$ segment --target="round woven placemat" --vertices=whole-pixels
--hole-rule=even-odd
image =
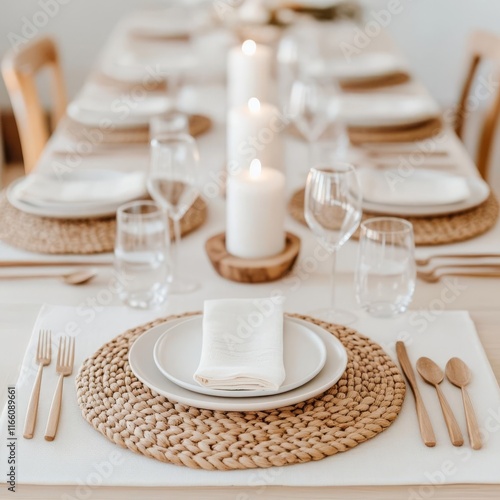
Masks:
[[[346,327],[325,323],[309,317],[293,315],[326,328],[342,342],[348,353],[347,369],[338,383],[321,395],[298,404],[274,410],[254,412],[225,412],[199,409],[170,401],[142,384],[133,374],[128,363],[128,352],[134,341],[147,330],[167,320],[182,316],[171,316],[129,330],[106,344],[84,362],[76,379],[78,402],[84,417],[92,426],[112,442],[138,453],[165,462],[204,470],[230,470],[289,465],[317,460],[346,451],[375,436],[389,427],[401,410],[405,393],[405,383],[398,369],[381,347],[357,332]]]
[[[478,236],[493,228],[499,216],[499,206],[496,197],[492,194],[485,202],[475,208],[462,212],[442,216],[426,217],[403,217],[412,223],[414,232],[415,244],[421,246],[446,244],[464,241]],[[302,189],[294,193],[289,202],[288,209],[291,216],[299,222],[306,225],[304,213],[304,200],[305,190]],[[364,220],[381,215],[374,213],[364,212],[362,218]],[[353,237],[358,238],[358,231]]]
[[[95,219],[57,219],[40,217],[23,212],[15,208],[8,201],[4,191],[0,195],[0,240],[11,245],[28,251],[47,254],[93,254],[112,251],[114,247],[116,224],[115,217]],[[199,197],[181,220],[181,234],[185,235],[202,225],[206,218],[207,208],[206,202]],[[171,235],[173,231],[171,226]]]

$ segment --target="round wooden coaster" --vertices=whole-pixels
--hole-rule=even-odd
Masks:
[[[93,254],[113,251],[115,238],[116,226],[116,218],[86,219],[55,219],[35,216],[18,210],[9,203],[4,191],[0,195],[0,240],[11,245],[28,251],[49,254]],[[185,235],[202,225],[206,218],[207,208],[206,202],[199,197],[181,220],[181,234]],[[171,233],[173,236],[173,229],[171,223]]]
[[[169,316],[129,330],[106,344],[84,362],[76,378],[78,402],[84,418],[98,431],[113,443],[143,455],[163,462],[206,470],[238,470],[295,464],[318,460],[349,450],[381,433],[392,424],[400,412],[405,394],[405,382],[396,365],[380,346],[356,331],[346,327],[322,322],[307,316],[292,315],[323,327],[342,342],[348,354],[348,365],[341,379],[331,388],[321,395],[292,406],[267,411],[251,412],[226,412],[201,409],[182,405],[157,394],[139,381],[131,371],[128,361],[129,349],[137,338],[151,328],[169,320],[194,314],[190,313],[180,316]]]
[[[288,273],[293,267],[300,251],[300,239],[291,233],[286,233],[286,241],[284,251],[278,255],[264,259],[242,259],[229,254],[226,249],[225,242],[225,232],[211,237],[206,243],[205,248],[208,256],[213,266],[217,273],[228,280],[245,283],[260,283],[273,281],[279,279]]]
[[[489,230],[495,225],[499,215],[499,206],[496,198],[493,194],[482,204],[472,209],[463,212],[441,216],[429,217],[404,217],[413,224],[416,245],[421,246],[446,244],[464,241],[478,236]],[[306,225],[304,214],[304,189],[300,189],[292,197],[288,205],[288,211],[294,219]],[[374,213],[363,212],[363,220],[382,215]],[[358,232],[352,237],[357,238]]]

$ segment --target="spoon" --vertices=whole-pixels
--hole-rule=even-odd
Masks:
[[[439,400],[447,427],[451,442],[455,446],[463,446],[464,440],[460,428],[446,399],[439,386],[439,384],[444,380],[444,374],[437,364],[427,357],[422,357],[418,359],[416,366],[419,373],[426,382],[434,386],[437,392]]]
[[[475,450],[481,449],[482,445],[478,424],[471,400],[465,386],[469,384],[471,379],[471,372],[467,365],[460,358],[454,357],[449,360],[446,366],[445,372],[447,377],[450,382],[461,389],[467,424],[467,428],[471,446]]]
[[[48,278],[57,278],[61,279],[65,283],[71,285],[79,285],[84,284],[92,280],[97,274],[96,270],[90,269],[82,269],[70,273],[62,274],[42,274],[28,275],[30,274],[22,275],[8,275],[0,276],[0,279],[25,279]]]

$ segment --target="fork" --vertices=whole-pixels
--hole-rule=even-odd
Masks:
[[[29,402],[23,435],[27,439],[33,438],[36,423],[39,399],[42,377],[43,367],[49,365],[51,361],[51,330],[40,330],[39,333],[36,357],[36,361],[39,366]]]
[[[71,375],[73,369],[74,359],[75,341],[74,337],[61,337],[59,341],[59,346],[56,371],[59,375],[58,383],[54,395],[51,406],[45,434],[45,439],[48,441],[53,441],[56,435],[58,426],[61,407],[64,377]]]
[[[419,266],[427,266],[432,260],[437,259],[467,259],[490,258],[500,258],[500,253],[483,254],[477,253],[473,253],[469,254],[438,254],[430,256],[426,258],[416,259],[416,264]]]
[[[486,277],[491,278],[500,277],[500,268],[497,266],[476,264],[476,265],[471,264],[464,267],[459,266],[440,266],[429,271],[417,271],[417,277],[429,283],[437,283],[442,278],[446,276],[475,277]],[[446,271],[447,268],[457,269],[457,270]],[[445,269],[445,271],[438,273],[439,269]],[[464,270],[458,270],[458,267],[460,267]],[[477,268],[477,271],[473,270]]]

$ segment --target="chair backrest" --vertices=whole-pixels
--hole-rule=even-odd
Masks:
[[[51,116],[51,124],[54,128],[65,113],[67,103],[66,92],[57,47],[52,39],[44,37],[27,44],[16,51],[12,50],[6,54],[2,62],[2,73],[10,97],[20,136],[26,173],[30,172],[34,167],[50,135],[50,128],[47,122],[45,112],[39,98],[36,86],[36,75],[41,69],[49,68],[52,73],[52,94],[53,104]]]
[[[463,138],[464,126],[471,107],[468,103],[478,67],[483,60],[488,60],[500,67],[500,37],[486,32],[479,31],[473,33],[469,41],[470,67],[461,94],[455,120],[455,131],[459,137]],[[498,71],[493,82],[483,82],[481,91],[481,95],[473,96],[470,102],[476,107],[478,101],[488,99],[491,103],[483,123],[478,142],[476,165],[483,178],[487,179],[490,154],[492,149],[494,136],[500,111],[500,88],[497,84],[499,72]]]

